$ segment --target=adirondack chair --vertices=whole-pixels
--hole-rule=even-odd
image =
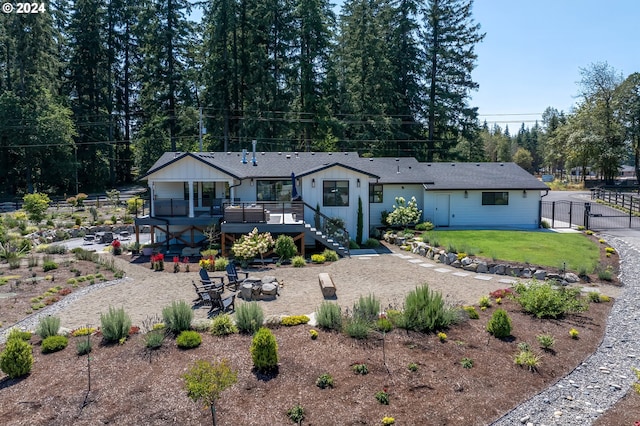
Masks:
[[[212,306],[212,301],[210,293],[215,293],[219,295],[224,291],[224,288],[221,284],[220,287],[214,287],[198,286],[192,279],[192,284],[195,290],[197,298],[193,300],[194,304],[201,305]]]
[[[244,271],[238,272],[236,268],[234,263],[229,263],[226,267],[226,271],[227,277],[229,282],[228,282],[227,286],[234,289],[234,291],[237,291],[239,286],[244,280],[244,279],[248,278],[249,273]],[[239,274],[244,274],[244,278],[242,279],[239,278]]]
[[[235,300],[236,294],[232,294],[232,295],[228,297],[223,299],[220,293],[213,291],[209,292],[209,297],[211,301],[211,307],[208,313],[208,317],[229,311],[235,311]]]
[[[205,269],[201,268],[199,272],[201,284],[206,289],[215,289],[221,293],[224,289],[224,282],[223,277],[210,277]],[[220,282],[214,282],[214,280],[218,281]]]

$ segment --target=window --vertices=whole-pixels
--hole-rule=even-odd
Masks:
[[[256,199],[259,201],[291,201],[292,183],[290,179],[288,180],[257,180],[257,190]]]
[[[349,181],[345,180],[335,181],[327,180],[323,182],[323,206],[349,206]]]
[[[509,205],[509,192],[482,192],[482,205]]]
[[[382,203],[383,201],[383,185],[381,184],[370,184],[369,187],[369,202],[372,203]]]

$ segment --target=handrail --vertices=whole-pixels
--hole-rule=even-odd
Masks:
[[[329,217],[318,210],[314,207],[303,201],[302,200],[302,204],[313,212],[314,216],[314,222],[316,221],[316,215],[319,215],[317,220],[324,219],[324,224],[320,223],[313,223],[316,228],[320,228],[326,235],[336,239],[343,240],[339,242],[341,242],[346,254],[350,257],[350,247],[349,249],[350,240],[349,233],[347,229],[343,227],[337,227],[335,223],[331,223],[334,218]],[[332,232],[328,224],[329,223],[333,224],[331,226],[336,228],[336,230]],[[341,231],[342,236],[337,231],[337,230]]]

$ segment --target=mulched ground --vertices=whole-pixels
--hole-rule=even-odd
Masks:
[[[193,350],[178,350],[173,339],[168,339],[161,350],[151,353],[145,349],[141,335],[135,335],[123,345],[102,346],[98,337],[91,337],[94,349],[90,357],[91,388],[88,392],[87,356],[76,356],[77,338],[72,338],[67,348],[61,352],[45,355],[40,354],[39,338],[33,337],[35,362],[32,374],[21,380],[0,379],[0,417],[6,425],[92,425],[102,423],[127,424],[211,424],[211,412],[187,398],[182,376],[196,359],[219,360],[225,357],[238,372],[238,383],[224,392],[217,405],[218,425],[257,425],[290,423],[285,412],[300,403],[305,409],[304,425],[377,425],[384,416],[393,416],[398,424],[458,425],[481,425],[489,423],[514,406],[555,382],[593,352],[601,340],[611,303],[591,304],[589,311],[559,320],[538,320],[522,313],[514,301],[507,300],[501,306],[508,311],[513,323],[512,339],[498,340],[483,330],[496,305],[480,313],[480,320],[469,320],[446,331],[447,340],[443,343],[434,335],[395,330],[385,336],[373,333],[368,340],[355,340],[338,333],[321,331],[318,340],[309,339],[310,326],[282,327],[273,330],[279,346],[279,373],[265,377],[252,371],[250,336],[234,335],[222,338],[203,333],[203,345]],[[520,342],[528,342],[542,357],[538,371],[531,372],[514,364],[513,357]],[[535,335],[542,333],[553,334],[557,339],[552,351],[545,352],[538,347]],[[314,382],[323,373],[332,374],[335,388],[322,390]],[[367,375],[354,375],[352,364],[365,363],[370,371]],[[381,405],[374,395],[384,389],[389,393],[389,405]],[[467,370],[461,366],[462,357],[473,360],[473,367]],[[569,328],[579,329],[580,339],[569,338]],[[419,369],[412,373],[407,366],[413,362]],[[622,424],[631,424],[628,418]]]

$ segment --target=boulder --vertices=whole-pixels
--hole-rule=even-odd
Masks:
[[[520,277],[525,278],[531,278],[533,275],[532,271],[528,268],[524,268],[521,272]]]
[[[499,264],[500,265],[496,265],[494,273],[498,275],[505,275],[506,267],[505,265]]]
[[[520,268],[518,267],[507,266],[505,271],[505,275],[510,276],[516,277],[520,275]]]
[[[447,256],[447,264],[451,264],[455,261],[457,260],[457,254],[455,253],[448,253]]]
[[[479,273],[487,273],[489,270],[488,266],[486,262],[480,261],[481,262],[477,262],[477,267],[476,272]]]
[[[473,263],[472,259],[468,257],[463,257],[465,258],[461,259],[461,264],[464,266],[468,265],[472,263]]]
[[[464,270],[475,272],[477,271],[478,265],[477,263],[471,263],[471,264],[464,266],[463,267]]]
[[[544,270],[536,270],[533,274],[533,278],[535,278],[537,280],[543,280],[546,278],[547,272]]]
[[[450,264],[450,266],[457,268],[458,268],[462,267],[462,263],[458,260],[456,259],[455,261]]]
[[[580,279],[577,274],[569,272],[564,274],[564,279],[569,283],[575,283],[580,281]]]

